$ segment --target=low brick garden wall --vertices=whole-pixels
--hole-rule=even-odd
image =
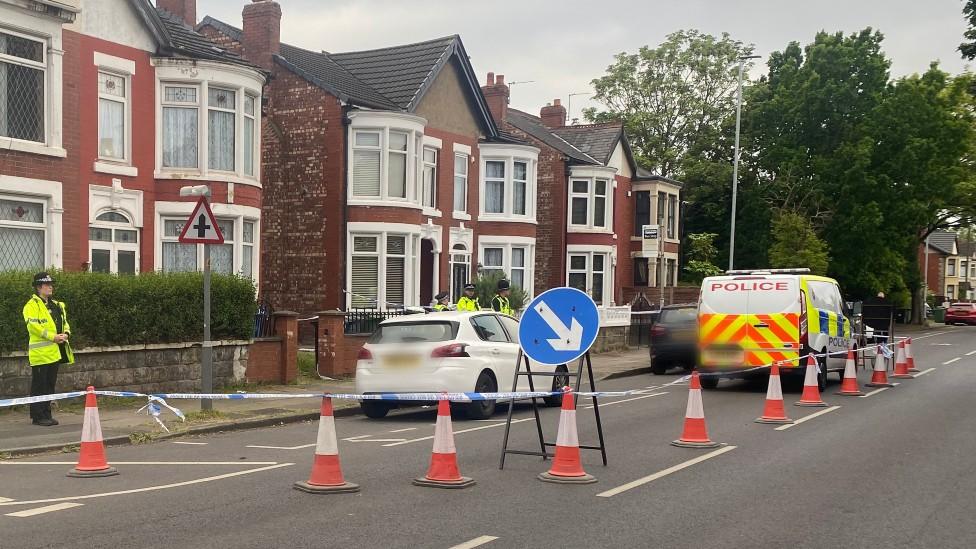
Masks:
[[[121,390],[147,393],[156,392],[199,392],[201,371],[200,363],[201,343],[181,343],[80,349],[75,352],[75,365],[62,365],[59,372],[57,392],[81,390],[90,385],[102,390]],[[214,369],[214,383],[216,387],[244,380],[246,375],[251,341],[221,341],[214,343],[213,351]],[[19,352],[0,357],[0,398],[13,398],[29,395],[31,374],[26,353]]]

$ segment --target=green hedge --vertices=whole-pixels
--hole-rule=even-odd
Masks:
[[[52,272],[55,282],[55,300],[65,301],[72,330],[72,343],[75,349],[85,347],[202,341],[202,273],[151,273],[134,276],[70,272]],[[212,279],[212,293],[211,330],[213,339],[249,339],[253,334],[256,305],[255,289],[251,280],[235,276],[213,274]],[[0,354],[26,350],[27,334],[21,310],[32,293],[31,283],[33,272],[3,271],[0,277]]]

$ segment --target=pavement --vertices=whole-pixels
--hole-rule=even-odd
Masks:
[[[638,375],[597,382],[600,390],[636,389],[638,394],[600,400],[600,413],[607,442],[608,466],[603,466],[597,452],[582,449],[582,466],[599,481],[588,485],[553,485],[535,479],[551,465],[535,457],[510,455],[499,470],[505,412],[485,421],[453,420],[460,472],[478,483],[467,490],[443,490],[413,486],[411,480],[424,474],[430,461],[435,415],[434,407],[397,410],[379,421],[356,415],[336,419],[343,474],[363,488],[357,494],[313,495],[293,490],[292,483],[307,479],[311,471],[318,421],[210,434],[108,449],[108,458],[121,474],[100,480],[67,478],[75,456],[45,456],[0,460],[0,544],[6,549],[154,546],[189,548],[346,547],[350,546],[395,548],[664,547],[679,549],[763,547],[825,548],[972,548],[976,535],[971,509],[976,477],[972,471],[976,445],[972,397],[976,368],[976,327],[945,327],[915,336],[913,349],[920,372],[889,389],[865,389],[865,398],[838,396],[839,382],[833,374],[823,397],[830,408],[795,408],[799,388],[785,390],[786,413],[797,422],[788,426],[756,424],[767,391],[763,382],[725,381],[702,393],[709,436],[725,446],[713,449],[676,448],[668,444],[681,433],[688,392],[678,369],[662,376]],[[531,406],[516,404],[510,446],[521,450],[539,447]],[[580,443],[596,443],[595,417],[590,400],[580,399],[577,414]],[[558,408],[540,410],[545,439],[553,441],[560,416]],[[857,372],[863,386],[871,371]]]
[[[171,433],[167,433],[145,413],[135,413],[145,404],[145,400],[99,397],[99,411],[105,444],[112,446],[212,432],[251,428],[315,419],[319,416],[320,402],[314,399],[250,400],[215,400],[213,404],[214,414],[200,413],[197,401],[175,401],[169,402],[189,415],[185,424],[165,409],[161,416]],[[44,452],[72,452],[79,443],[84,413],[83,398],[70,401],[56,401],[54,414],[61,424],[54,427],[41,427],[31,425],[26,407],[0,411],[0,457],[37,454]],[[591,355],[594,375],[599,380],[649,372],[648,349],[642,349]],[[299,383],[288,385],[260,384],[246,387],[246,392],[277,393],[354,392],[354,380],[326,380],[303,378]],[[334,402],[337,416],[359,413],[358,401],[338,400]],[[222,392],[237,392],[237,389]]]

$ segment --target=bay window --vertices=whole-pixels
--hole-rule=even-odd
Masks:
[[[416,186],[417,147],[420,141],[417,137],[420,132],[383,128],[374,129],[353,129],[352,140],[351,199],[372,199],[417,202],[422,199],[426,199],[426,190],[422,191],[422,197],[417,197]],[[424,178],[427,174],[426,169],[420,173]]]
[[[155,75],[159,82],[156,124],[157,128],[155,178],[160,179],[177,178],[210,181],[221,181],[257,185],[260,177],[261,105],[260,91],[264,83],[264,76],[257,70],[228,66],[221,63],[199,60],[193,61],[193,71],[187,70],[187,61],[178,59],[154,58]]]
[[[484,220],[493,221],[520,222],[535,223],[538,148],[528,146],[488,143],[484,143],[478,146],[482,157],[481,165],[479,217]]]
[[[570,184],[570,225],[582,228],[607,230],[609,225],[608,220],[610,214],[608,210],[610,206],[609,193],[611,186],[608,179],[572,178]]]
[[[40,143],[47,142],[45,111],[47,71],[47,45],[44,41],[2,29],[0,33],[0,137]]]
[[[527,194],[528,186],[528,162],[517,160],[513,162],[513,190],[514,194],[513,213],[516,215],[526,215]]]
[[[611,258],[609,253],[595,252],[570,252],[568,260],[567,285],[589,294],[597,305],[605,305],[606,297],[612,293],[612,279],[610,265]]]
[[[418,265],[416,258],[419,245],[419,235],[412,235],[388,233],[355,233],[350,235],[349,289],[350,293],[350,306],[354,308],[400,308],[414,303],[418,299],[414,282]]]
[[[535,239],[526,237],[510,237],[492,236],[490,237],[481,237],[480,250],[481,274],[486,274],[492,272],[500,272],[505,278],[509,280],[512,286],[521,288],[531,296],[533,291],[532,269]]]
[[[98,158],[106,160],[123,162],[127,160],[128,154],[128,120],[129,106],[128,79],[124,76],[104,71],[98,71]]]
[[[217,215],[217,222],[225,242],[219,245],[210,245],[211,270],[216,273],[240,275],[251,279],[255,279],[254,264],[255,254],[254,250],[257,230],[256,220],[241,216],[233,217]],[[163,272],[178,272],[199,271],[203,269],[204,261],[203,245],[180,243],[178,239],[186,219],[182,215],[178,217],[164,217],[159,221],[162,229],[160,267]]]

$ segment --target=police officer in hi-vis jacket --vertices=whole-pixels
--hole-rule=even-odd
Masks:
[[[73,353],[69,342],[70,328],[67,318],[65,305],[53,299],[53,280],[48,273],[42,272],[35,275],[33,280],[34,294],[22,309],[29,337],[28,354],[32,372],[30,396],[54,394],[59,365],[74,363]],[[58,425],[58,421],[52,417],[50,402],[30,403],[30,416],[34,425],[49,426]]]

